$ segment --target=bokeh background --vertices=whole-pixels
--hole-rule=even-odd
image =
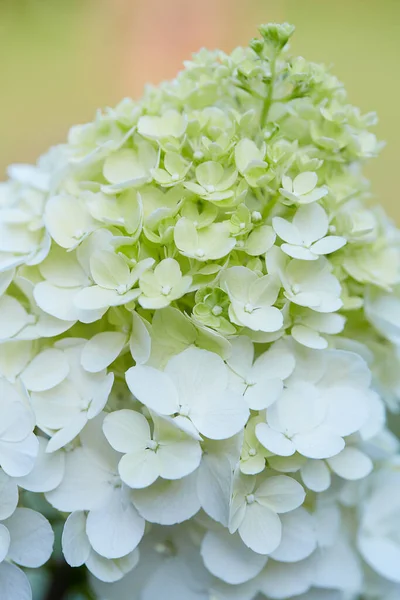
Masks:
[[[400,222],[400,207],[397,199],[400,126],[399,100],[400,88],[399,67],[400,45],[400,0],[0,0],[0,179],[4,179],[6,166],[11,163],[32,161],[51,144],[63,141],[71,124],[91,120],[97,107],[116,104],[123,96],[139,96],[145,83],[173,77],[185,58],[202,46],[228,50],[247,41],[255,35],[257,25],[262,22],[286,20],[296,24],[297,30],[292,46],[293,51],[313,60],[334,64],[335,72],[347,85],[351,101],[366,111],[376,110],[380,118],[377,134],[388,143],[381,156],[369,168],[374,193],[396,220]]]

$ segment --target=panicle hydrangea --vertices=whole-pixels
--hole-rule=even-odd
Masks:
[[[0,599],[31,600],[28,581],[19,567],[40,567],[52,553],[53,533],[45,517],[29,508],[34,494],[40,494],[66,517],[62,538],[64,557],[72,567],[85,565],[93,575],[93,586],[102,600],[152,600],[163,597],[186,600],[252,600],[256,598],[314,600],[396,600],[400,594],[400,451],[396,434],[386,423],[386,412],[400,409],[400,235],[381,209],[367,206],[369,191],[361,166],[382,147],[370,130],[377,118],[350,105],[341,82],[325,67],[286,53],[293,26],[271,24],[260,27],[261,38],[231,53],[199,51],[175,80],[147,90],[140,101],[125,99],[116,108],[98,112],[93,123],[71,128],[67,143],[52,149],[34,165],[14,165],[0,188]]]

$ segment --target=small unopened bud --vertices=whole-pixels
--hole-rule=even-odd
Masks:
[[[286,44],[294,32],[295,28],[294,26],[288,23],[278,24],[271,23],[266,25],[261,25],[259,29],[260,32],[265,41],[272,45],[278,51],[282,49]]]

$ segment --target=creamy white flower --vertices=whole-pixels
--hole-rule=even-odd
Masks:
[[[334,335],[340,333],[344,328],[346,320],[344,316],[334,313],[319,313],[309,309],[300,309],[294,316],[294,324],[291,329],[291,335],[297,342],[307,347],[315,349],[324,349],[328,347],[328,340],[321,334]]]
[[[283,323],[283,316],[279,309],[273,306],[277,298],[281,286],[278,278],[268,275],[259,278],[256,273],[245,267],[240,266],[230,268],[223,272],[221,278],[221,285],[228,295],[230,300],[229,315],[231,320],[235,323],[256,331],[274,332],[280,329]]]
[[[259,441],[270,451],[282,456],[290,456],[296,452],[313,459],[330,458],[339,454],[346,446],[343,438],[361,429],[369,416],[369,401],[371,374],[366,364],[358,355],[348,352],[336,350],[317,351],[304,350],[310,365],[314,356],[314,370],[306,372],[306,364],[297,366],[282,395],[267,411],[266,423],[257,424],[256,434]]]
[[[159,417],[153,417],[153,433],[151,433],[150,424],[142,414],[131,410],[120,410],[108,415],[104,420],[103,429],[106,437],[113,448],[124,455],[119,462],[118,469],[123,482],[133,488],[141,488],[148,487],[159,477],[166,479],[180,479],[191,473],[199,466],[201,458],[201,450],[199,442],[185,434],[181,430]]]
[[[128,488],[122,483],[118,473],[119,454],[110,447],[102,432],[103,414],[89,422],[81,434],[81,445],[65,455],[65,471],[63,479],[59,486],[46,494],[46,498],[54,507],[63,512],[88,511],[85,530],[91,546],[95,552],[108,559],[115,559],[124,557],[134,551],[142,538],[145,524],[132,503]],[[75,542],[79,546],[79,537]]]
[[[137,565],[139,558],[139,552],[137,548],[128,554],[120,558],[116,559],[106,558],[97,553],[92,547],[86,531],[87,523],[87,517],[84,511],[75,511],[69,515],[65,523],[62,536],[62,548],[65,559],[68,564],[73,567],[78,567],[85,564],[89,571],[99,579],[108,583],[117,581],[123,577]]]
[[[232,343],[232,351],[227,363],[230,369],[230,384],[232,388],[240,392],[251,410],[262,410],[273,404],[283,391],[283,381],[292,374],[295,364],[295,360],[287,345],[276,343],[266,352],[261,355],[254,362],[254,345],[247,336],[238,336]]]
[[[159,309],[168,306],[172,301],[177,299],[184,295],[188,290],[193,278],[187,275],[183,276],[178,262],[170,257],[162,261],[155,267],[154,272],[146,271],[141,276],[139,282],[141,293],[138,300],[141,305],[145,308],[152,309]]]
[[[76,307],[82,310],[89,311],[105,309],[111,306],[117,306],[129,303],[140,295],[140,291],[138,288],[132,289],[142,274],[154,264],[154,259],[150,258],[139,261],[131,270],[127,261],[122,255],[107,251],[100,251],[92,256],[90,263],[91,275],[95,284],[84,288],[77,292],[73,301]]]
[[[315,261],[303,261],[294,259],[289,262],[284,254],[278,247],[274,247],[267,253],[266,260],[269,273],[278,275],[284,288],[284,294],[291,302],[300,306],[308,307],[317,312],[326,313],[334,312],[342,307],[341,294],[341,286],[338,280],[332,273],[332,266],[324,256]]]
[[[53,452],[71,442],[80,432],[89,420],[97,416],[105,406],[113,384],[114,378],[114,373],[107,373],[105,369],[92,373],[85,370],[81,363],[86,340],[70,338],[55,343],[53,347],[46,350],[37,355],[21,374],[21,378],[30,392],[38,426],[51,436],[46,452]]]
[[[173,423],[199,440],[199,434],[214,439],[225,439],[234,435],[242,429],[248,418],[248,408],[240,395],[228,387],[228,371],[221,358],[217,354],[191,347],[169,360],[164,372],[148,366],[139,365],[128,370],[126,374],[126,381],[131,391],[137,399],[150,409],[161,415],[173,417]]]
[[[346,244],[346,239],[340,236],[327,235],[329,228],[329,222],[327,214],[319,204],[315,203],[303,206],[296,211],[292,223],[280,217],[274,217],[272,222],[276,234],[285,242],[281,245],[281,249],[290,257],[302,260],[317,260],[320,255],[330,254],[338,250]]]
[[[264,555],[270,554],[279,547],[282,537],[282,524],[278,515],[296,509],[303,503],[305,496],[302,486],[291,477],[280,475],[262,479],[258,482],[255,476],[238,475],[235,481],[230,512],[229,533],[238,532],[243,542],[256,553]]]
[[[318,178],[316,172],[303,172],[295,177],[294,180],[287,176],[282,177],[282,188],[279,190],[282,196],[294,203],[302,205],[316,202],[328,194],[328,189],[324,186],[317,188]]]

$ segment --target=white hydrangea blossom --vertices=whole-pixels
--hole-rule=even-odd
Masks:
[[[396,418],[386,416],[400,407],[400,235],[379,208],[369,208],[364,201],[368,188],[360,166],[381,147],[370,130],[376,118],[351,106],[340,83],[325,67],[286,55],[291,25],[262,25],[261,38],[231,53],[200,51],[173,82],[147,90],[142,101],[123,100],[117,107],[98,113],[93,123],[72,128],[67,144],[54,148],[34,165],[13,165],[0,189],[0,600],[33,600],[24,568],[40,567],[50,556],[54,538],[49,521],[58,510],[64,523],[61,544],[68,565],[87,568],[99,600],[152,600],[166,597],[181,600],[359,600],[396,600],[400,595],[400,519],[399,444]]]

